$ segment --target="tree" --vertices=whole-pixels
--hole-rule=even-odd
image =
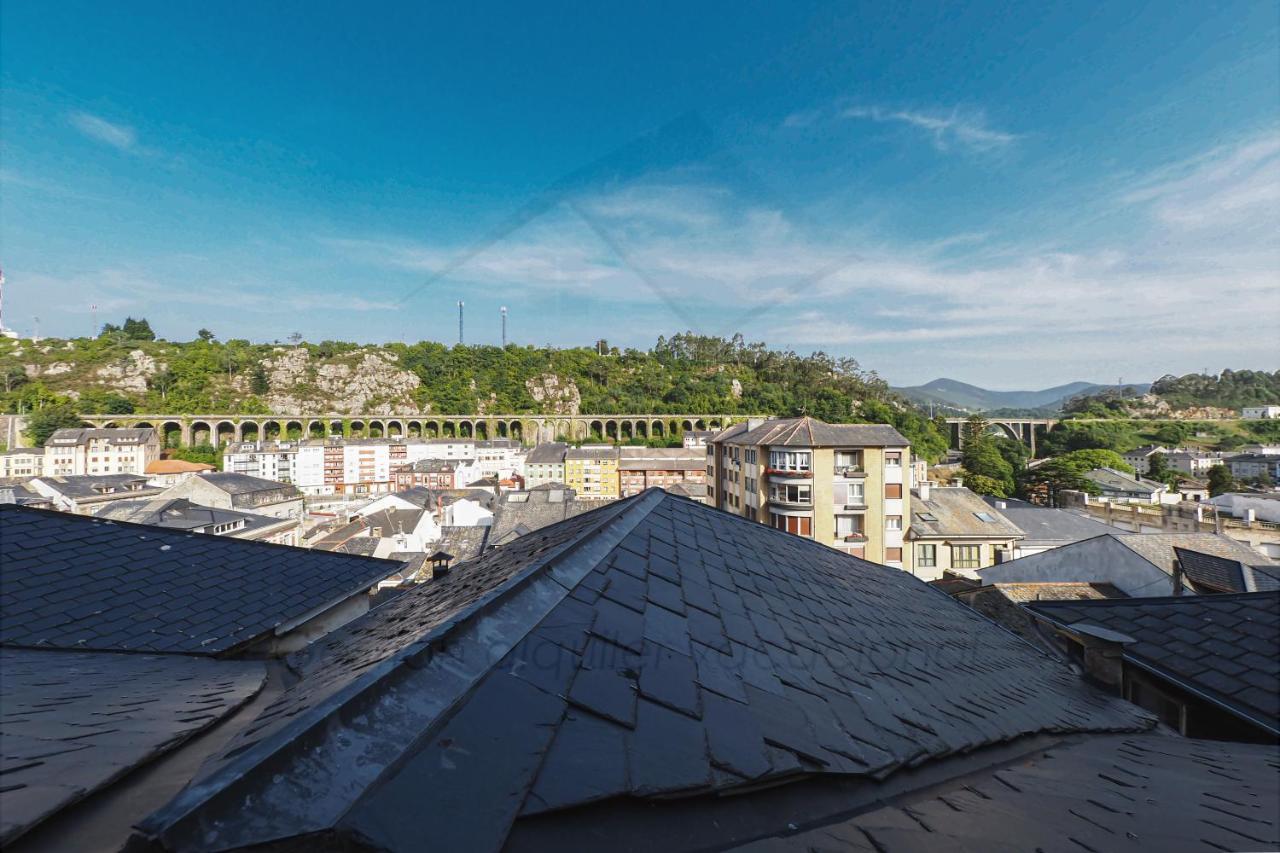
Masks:
[[[58,429],[83,427],[84,423],[80,415],[70,403],[63,403],[44,407],[32,414],[28,420],[27,433],[34,446],[42,447],[51,435]]]
[[[1227,466],[1219,464],[1211,467],[1208,473],[1208,484],[1210,496],[1217,496],[1232,491],[1235,487],[1235,482],[1230,470]]]
[[[128,340],[143,341],[154,341],[156,337],[148,322],[145,318],[137,319],[130,317],[125,320],[121,330]]]
[[[1098,468],[1107,467],[1127,473],[1134,472],[1115,451],[1096,449],[1087,449],[1070,452],[1049,460],[1035,467],[1026,469],[1019,485],[1022,494],[1032,500],[1052,506],[1058,506],[1061,492],[1070,490],[1095,495],[1100,493],[1099,487],[1087,477],[1088,473]]]
[[[214,333],[206,328],[201,328],[197,333],[198,339],[205,342],[212,342],[216,339]]]
[[[1154,452],[1148,458],[1148,465],[1147,476],[1149,479],[1162,482],[1167,480],[1172,472],[1165,454],[1161,452]]]
[[[294,331],[288,336],[288,340],[292,343],[295,348],[298,346],[303,339],[302,332]]]
[[[177,381],[177,377],[173,370],[166,366],[151,376],[148,381],[149,387],[160,392],[162,401],[167,401],[167,394]]]
[[[1015,486],[1014,476],[1015,468],[1002,454],[995,438],[987,432],[988,422],[977,414],[970,417],[962,427],[962,466],[967,486],[974,492],[1007,498],[1013,491]]]
[[[964,485],[974,493],[1000,498],[1010,497],[1005,481],[981,475],[969,475],[964,480]]]
[[[251,374],[250,387],[252,393],[260,396],[268,393],[270,389],[269,379],[266,372],[260,362],[254,366]]]
[[[3,371],[3,381],[5,393],[9,393],[28,382],[29,378],[23,368],[17,365],[14,365],[7,368]]]

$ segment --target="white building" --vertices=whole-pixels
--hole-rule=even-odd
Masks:
[[[25,478],[42,476],[44,472],[45,452],[43,448],[17,448],[10,450],[0,451],[0,478]]]
[[[1241,415],[1243,419],[1253,420],[1258,419],[1275,419],[1280,418],[1280,405],[1266,405],[1262,406],[1243,407],[1241,411]]]
[[[223,463],[223,470],[286,483],[294,483],[296,462],[299,446],[298,442],[245,442],[228,445],[224,452]]]
[[[52,476],[123,474],[143,475],[149,464],[160,457],[161,443],[156,430],[149,428],[74,428],[56,430],[45,443],[45,474]]]
[[[1147,445],[1133,449],[1121,455],[1124,461],[1133,468],[1137,474],[1142,475],[1150,472],[1150,458],[1157,453],[1168,453],[1167,449],[1161,446]]]

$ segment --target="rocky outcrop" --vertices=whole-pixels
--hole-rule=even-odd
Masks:
[[[395,366],[395,354],[372,351],[357,351],[338,361],[315,362],[306,348],[279,349],[276,356],[262,361],[269,389],[263,401],[272,413],[297,414],[320,411],[355,414],[419,413],[420,409],[413,399],[413,393],[421,384],[417,375]]]
[[[99,367],[94,371],[94,381],[98,384],[123,392],[140,394],[147,392],[149,379],[165,366],[140,349],[134,349],[126,356],[107,365]]]
[[[531,396],[540,406],[544,414],[576,415],[580,413],[581,396],[576,384],[571,380],[567,380],[553,373],[545,373],[525,381],[525,386]]]

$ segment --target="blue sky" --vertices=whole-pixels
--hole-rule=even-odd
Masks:
[[[163,336],[184,340],[205,326],[223,337],[385,340],[456,339],[456,300],[467,301],[468,342],[497,342],[499,305],[509,305],[511,340],[522,343],[639,345],[683,328],[853,356],[899,385],[944,375],[996,388],[1040,387],[1077,379],[1138,381],[1205,368],[1277,368],[1280,299],[1280,8],[1273,3],[855,4],[466,4],[467,10],[315,3],[59,3],[7,0],[0,9],[0,258],[7,279],[4,322],[28,334],[84,335],[97,322],[145,315]]]

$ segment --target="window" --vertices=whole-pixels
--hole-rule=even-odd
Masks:
[[[834,503],[838,505],[857,506],[865,506],[864,483],[860,482],[838,483],[833,484]]]
[[[807,516],[788,516],[772,513],[772,526],[776,529],[782,530],[797,535],[812,536],[812,519]]]
[[[981,521],[989,523],[993,523],[997,520],[994,515],[988,512],[975,512],[974,515]]]
[[[794,485],[789,485],[770,483],[770,500],[780,502],[807,504],[811,503],[811,488],[808,484]]]
[[[889,451],[885,453],[885,467],[900,467],[902,463],[902,453],[899,451]]]
[[[921,521],[930,522],[937,522],[938,518],[934,513],[928,512],[920,512],[915,514]]]
[[[968,568],[972,569],[981,568],[981,545],[976,545],[951,545],[952,555],[952,568]]]
[[[903,549],[900,547],[887,547],[885,550],[885,558],[886,562],[894,562],[901,563],[902,561]]]
[[[861,470],[862,464],[861,451],[835,451],[835,467],[837,470],[850,469]]]
[[[902,516],[898,515],[885,516],[886,531],[887,530],[893,531],[902,529]]]
[[[757,463],[758,457],[756,449],[752,448],[745,451],[745,456],[746,462],[753,465]]]
[[[902,484],[896,483],[892,483],[885,486],[885,499],[902,499]]]
[[[775,470],[805,472],[810,471],[811,461],[811,453],[807,451],[770,451],[770,467]]]
[[[835,522],[836,538],[843,538],[862,534],[861,516],[845,515],[836,515]]]
[[[931,568],[936,567],[936,552],[937,546],[932,544],[920,544],[917,549],[917,566],[921,568]]]

